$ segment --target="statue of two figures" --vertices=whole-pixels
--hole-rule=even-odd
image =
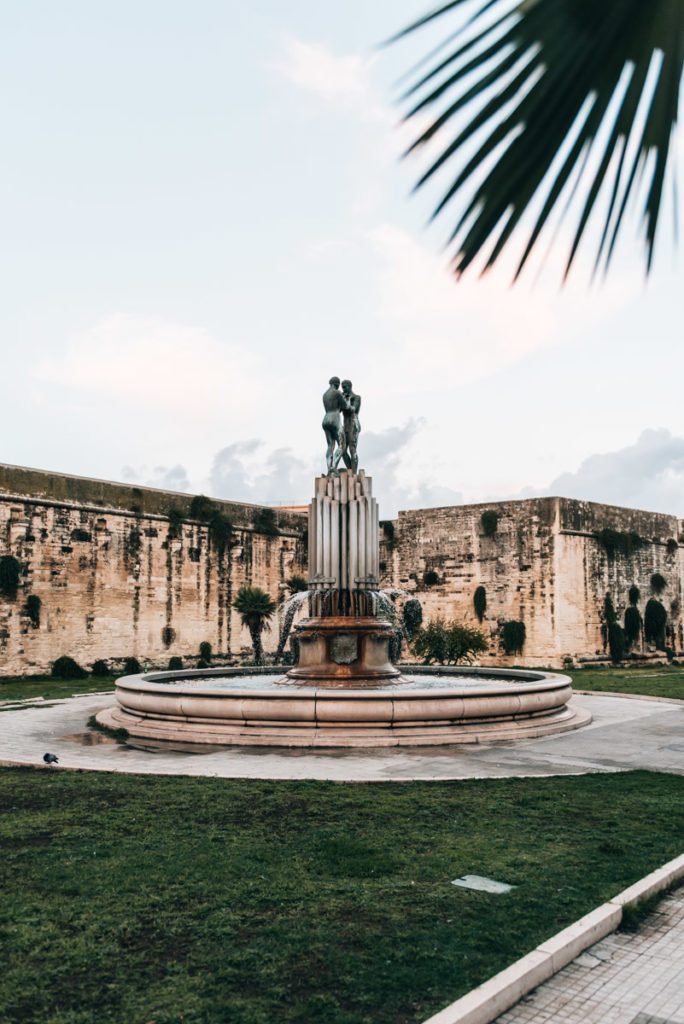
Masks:
[[[358,415],[362,399],[353,392],[351,380],[340,381],[336,375],[330,379],[328,388],[322,397],[325,410],[322,426],[327,440],[326,462],[328,475],[337,475],[340,460],[356,475],[358,468],[357,441],[361,429]]]

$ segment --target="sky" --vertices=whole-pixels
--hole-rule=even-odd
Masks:
[[[626,225],[612,272],[605,281],[590,283],[591,251],[581,252],[576,271],[561,289],[562,252],[555,248],[512,288],[510,259],[483,279],[471,272],[458,281],[448,272],[448,221],[427,224],[438,192],[411,194],[425,158],[400,159],[412,133],[401,121],[398,80],[429,48],[429,34],[386,47],[378,45],[430,7],[426,0],[350,0],[344,3],[212,0],[120,0],[112,5],[84,0],[24,0],[0,10],[0,128],[4,145],[0,171],[0,332],[3,374],[0,407],[0,462],[257,502],[305,505],[325,464],[321,395],[331,374],[350,378],[361,397],[360,463],[373,478],[383,517],[408,508],[555,494],[684,515],[684,432],[681,261],[672,242],[672,208],[664,208],[653,273],[645,280],[637,214]]]

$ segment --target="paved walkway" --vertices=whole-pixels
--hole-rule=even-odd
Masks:
[[[594,719],[588,727],[551,737],[512,742],[504,745],[467,745],[438,748],[389,748],[370,750],[332,750],[229,748],[207,754],[149,753],[124,746],[87,728],[88,717],[115,702],[112,694],[94,694],[52,702],[21,702],[0,704],[0,764],[41,765],[44,752],[57,753],[62,768],[127,772],[243,778],[326,779],[341,781],[389,781],[550,776],[641,769],[684,774],[684,705],[650,699],[580,694],[572,700],[590,711]]]
[[[684,887],[665,898],[634,934],[615,932],[600,941],[498,1018],[496,1024],[619,1024],[684,1024]]]

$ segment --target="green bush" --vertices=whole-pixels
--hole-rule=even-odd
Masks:
[[[17,559],[10,555],[0,556],[0,593],[10,600],[15,600],[19,584],[20,574],[20,564]]]
[[[475,612],[480,623],[483,621],[487,606],[486,591],[484,586],[478,586],[474,593],[473,602]]]
[[[75,660],[68,656],[62,656],[55,661],[52,665],[51,672],[52,677],[62,679],[84,679],[88,677],[88,674]]]
[[[492,537],[496,535],[498,528],[498,514],[493,510],[487,510],[482,513],[480,521],[485,537]]]
[[[300,575],[294,575],[286,580],[286,586],[292,595],[296,593],[305,592],[308,590],[308,582],[306,578]]]
[[[514,654],[521,653],[526,639],[526,628],[524,622],[515,620],[511,620],[503,623],[501,633],[501,638],[504,649],[507,654]]]
[[[200,494],[193,497],[189,509],[189,517],[195,520],[204,521],[209,520],[216,510],[216,507],[213,501],[204,495]]]
[[[667,542],[667,551],[670,556],[674,555],[677,551],[679,546],[677,540],[673,538],[669,538]]]
[[[611,595],[607,593],[604,602],[604,615],[607,626],[617,621],[617,617]]]
[[[169,659],[168,668],[169,671],[179,671],[183,669],[183,665],[182,658],[178,656],[173,656]]]
[[[200,643],[199,650],[199,655],[201,659],[205,661],[207,665],[211,662],[212,652],[212,646],[210,642],[205,641]]]
[[[211,667],[209,662],[203,658],[199,658],[196,668],[201,669],[207,669]]]
[[[419,628],[415,633],[412,644],[414,653],[423,660],[425,665],[435,661],[444,664],[470,663],[476,655],[488,650],[488,643],[483,633],[478,630],[456,622],[437,618],[430,621],[426,628]]]
[[[110,675],[110,669],[106,661],[102,659],[98,659],[92,664],[91,675],[96,678],[103,678]]]
[[[640,600],[641,594],[640,588],[634,583],[629,590],[629,600],[630,604],[636,606]]]
[[[637,550],[648,543],[647,539],[642,537],[635,532],[624,532],[615,530],[611,528],[604,528],[594,533],[595,538],[604,548],[609,558],[613,558],[617,554],[623,554],[629,557]]]
[[[230,544],[233,532],[233,523],[229,516],[217,510],[211,517],[209,524],[209,535],[212,543],[221,554]]]
[[[625,633],[621,626],[615,620],[608,625],[608,643],[611,659],[613,663],[619,663],[623,658],[626,645],[626,640]]]
[[[644,617],[644,634],[647,643],[651,643],[655,645],[657,649],[664,650],[665,646],[665,629],[667,621],[667,613],[662,603],[654,598],[650,598],[646,605]]]
[[[411,640],[422,624],[423,618],[423,613],[421,604],[419,600],[413,598],[408,600],[404,606],[402,616],[407,637]]]
[[[33,628],[39,628],[40,624],[41,598],[36,595],[32,594],[27,597],[25,610],[27,616],[31,621]]]
[[[124,675],[133,675],[142,673],[142,668],[136,657],[129,657],[125,659],[124,668]]]
[[[667,583],[665,579],[661,574],[656,572],[650,577],[650,583],[652,591],[657,595],[659,595],[666,589]]]
[[[424,573],[423,579],[423,583],[427,586],[431,586],[435,585],[439,583],[439,575],[433,570],[429,570]]]
[[[265,507],[257,510],[254,515],[253,522],[254,531],[261,534],[269,536],[275,536],[279,534],[275,511],[271,508]]]
[[[637,642],[640,636],[642,624],[641,616],[638,609],[634,605],[630,605],[625,611],[624,620],[624,630],[627,641],[631,646]]]
[[[169,523],[169,536],[174,538],[180,535],[185,518],[183,512],[178,508],[172,505],[167,512]]]

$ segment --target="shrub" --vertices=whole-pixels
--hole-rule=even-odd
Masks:
[[[674,555],[677,551],[679,546],[677,540],[673,538],[669,538],[667,542],[667,552],[670,556]]]
[[[422,606],[419,600],[413,598],[408,600],[404,606],[402,615],[405,631],[410,641],[422,624],[423,618]]]
[[[660,595],[665,590],[667,583],[665,579],[661,574],[656,572],[651,576],[650,581],[651,589],[656,595]]]
[[[68,656],[62,656],[55,661],[52,665],[51,672],[52,677],[66,680],[69,679],[83,679],[87,678],[88,674],[75,660]]]
[[[606,623],[609,625],[617,621],[617,617],[611,595],[607,593],[604,602],[604,615]]]
[[[478,630],[456,622],[437,618],[428,623],[427,627],[417,629],[413,641],[413,650],[417,656],[423,658],[424,665],[434,661],[444,664],[470,663],[476,655],[489,649],[485,635]]]
[[[622,660],[625,651],[626,641],[625,633],[621,626],[615,620],[608,625],[608,643],[611,659],[613,663],[617,663]]]
[[[487,606],[486,591],[484,586],[478,586],[475,591],[473,599],[474,609],[480,623],[483,621],[484,616]]]
[[[184,516],[182,512],[179,508],[173,506],[168,510],[169,530],[169,536],[174,538],[180,535],[182,530],[182,526],[184,522]]]
[[[498,527],[498,514],[493,510],[487,510],[482,513],[480,521],[485,537],[492,537],[496,535]]]
[[[257,510],[253,519],[253,528],[255,532],[269,536],[275,536],[279,534],[275,511],[271,508],[265,507]]]
[[[308,589],[308,582],[305,577],[298,575],[294,575],[286,580],[286,585],[291,594],[306,592]]]
[[[169,659],[168,668],[169,671],[178,671],[182,670],[183,666],[182,658],[178,656],[173,656]]]
[[[30,620],[34,628],[39,628],[40,624],[40,620],[41,600],[39,596],[31,594],[27,598],[25,609],[26,615]]]
[[[211,518],[216,509],[215,505],[209,498],[201,494],[193,497],[189,509],[189,517],[195,520],[205,521]]]
[[[229,516],[217,510],[211,517],[209,524],[209,535],[212,542],[219,552],[223,553],[225,549],[230,543],[233,531],[233,523]]]
[[[640,600],[641,594],[640,588],[634,583],[629,590],[629,600],[630,604],[636,606]]]
[[[97,659],[92,666],[91,673],[93,677],[100,678],[106,677],[110,675],[110,669],[106,661],[102,659]]]
[[[142,668],[136,657],[129,657],[125,659],[124,668],[124,675],[133,675],[142,673]]]
[[[200,659],[204,660],[208,665],[210,663],[212,655],[212,647],[211,643],[205,641],[200,644],[199,649],[199,653]]]
[[[644,631],[646,642],[655,644],[656,648],[663,650],[665,646],[665,628],[667,620],[667,613],[663,605],[654,598],[650,598],[646,605],[644,617]]]
[[[648,543],[647,539],[642,537],[635,532],[624,532],[615,530],[611,528],[604,528],[595,532],[594,535],[597,541],[603,545],[609,558],[615,557],[616,552],[627,556],[631,556],[633,552]]]
[[[423,583],[427,586],[431,586],[435,585],[439,583],[439,575],[433,570],[429,570],[424,573],[423,579]]]
[[[624,620],[624,630],[627,641],[631,646],[639,640],[642,624],[641,616],[638,609],[634,605],[630,605],[625,611]]]
[[[15,600],[19,584],[20,574],[20,564],[17,559],[10,555],[0,556],[0,593],[10,600]]]
[[[197,669],[205,669],[210,668],[210,664],[207,660],[203,658],[199,658],[197,665]]]
[[[521,653],[526,639],[526,628],[524,622],[515,620],[511,620],[503,623],[501,633],[502,642],[504,649],[507,654],[514,654]]]

